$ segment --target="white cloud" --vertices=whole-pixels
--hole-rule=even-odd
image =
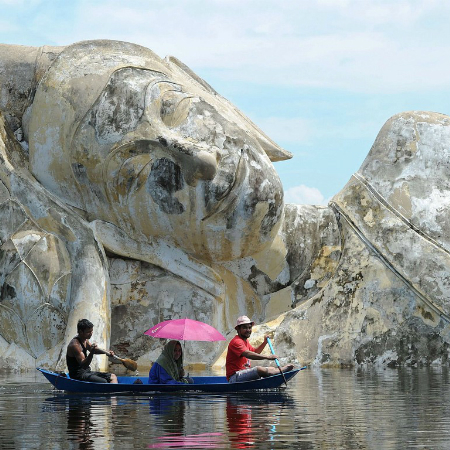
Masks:
[[[35,28],[52,43],[63,45],[81,40],[102,38],[126,40],[149,47],[162,57],[169,53],[176,56],[195,70],[201,68],[216,69],[219,76],[234,82],[250,82],[262,85],[311,86],[342,89],[359,92],[404,92],[414,90],[450,88],[450,59],[444,56],[450,54],[450,28],[443,18],[450,15],[450,2],[439,0],[370,1],[366,0],[320,0],[316,2],[289,2],[250,0],[245,1],[222,0],[170,2],[159,0],[132,0],[126,3],[118,0],[99,0],[95,2],[84,0],[70,4],[74,12],[64,20],[57,19],[55,11],[49,10],[35,19]],[[33,27],[27,20],[27,28]],[[7,4],[10,0],[0,0]]]
[[[326,205],[329,199],[326,199],[320,191],[320,190],[314,187],[310,187],[303,185],[292,187],[286,190],[284,198],[285,203],[298,204]]]

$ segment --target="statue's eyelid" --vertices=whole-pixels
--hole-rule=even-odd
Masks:
[[[179,94],[176,99],[176,103],[175,108],[182,102],[189,99],[196,98],[192,95],[188,94],[181,91],[167,91],[162,95],[161,99],[164,100],[165,100],[164,96],[170,92],[174,92],[178,94]]]
[[[144,110],[151,109],[160,104],[162,105],[168,94],[172,94],[171,102],[172,104],[170,107],[172,114],[176,114],[181,105],[186,105],[185,101],[189,101],[198,97],[184,91],[182,85],[169,81],[158,79],[160,80],[155,80],[148,84],[145,93]],[[160,113],[159,118],[164,121],[164,115],[160,107]],[[166,87],[166,88],[162,90],[160,89],[156,90],[156,88],[162,85]],[[174,94],[176,94],[174,99]]]
[[[175,107],[176,110],[183,102],[188,101],[196,97],[187,94],[181,98],[177,103]]]
[[[163,103],[167,98],[167,94],[172,93],[178,94],[169,99],[170,105],[170,115],[176,115],[179,110],[188,102],[188,106],[191,99],[196,97],[192,95],[178,90],[168,90],[160,97]],[[160,112],[161,114],[161,119],[164,120],[164,116],[169,112],[165,110],[165,115],[162,108]],[[186,107],[189,109],[189,106]]]
[[[174,88],[173,91],[182,91],[182,86],[176,83],[170,82],[171,81],[159,80],[155,80],[150,83],[147,86],[145,96],[147,101],[148,98],[153,92],[155,88],[156,87],[161,84],[168,85],[172,85],[170,86]]]

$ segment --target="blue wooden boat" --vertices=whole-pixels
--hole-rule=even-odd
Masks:
[[[284,387],[284,380],[281,374],[252,381],[233,383],[228,383],[225,376],[206,376],[192,377],[194,384],[149,384],[147,375],[144,377],[118,376],[118,384],[88,382],[72,379],[66,374],[57,373],[41,368],[37,368],[56,389],[68,392],[93,394],[96,393],[102,394],[115,393],[133,393],[137,394],[158,392],[163,393],[186,392],[194,391],[195,392],[226,393],[259,390],[272,390]],[[284,373],[287,382],[301,370],[307,366]],[[135,384],[137,380],[141,380],[142,384]]]

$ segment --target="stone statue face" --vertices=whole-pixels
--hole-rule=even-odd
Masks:
[[[244,118],[224,99],[202,87],[196,80],[169,66],[166,70],[156,70],[152,67],[125,66],[112,71],[99,94],[74,129],[69,149],[62,149],[65,158],[69,159],[71,174],[83,200],[80,206],[77,195],[70,194],[69,202],[87,211],[90,219],[100,219],[115,223],[136,240],[149,240],[155,237],[166,239],[188,252],[206,259],[227,260],[255,253],[271,242],[277,231],[283,204],[281,183],[254,129],[250,132]],[[59,92],[65,99],[69,98],[73,109],[77,102],[69,96],[84,95],[82,88],[77,92]],[[51,160],[54,169],[61,159],[61,154]],[[33,170],[39,179],[39,170]],[[41,180],[45,185],[45,175]]]

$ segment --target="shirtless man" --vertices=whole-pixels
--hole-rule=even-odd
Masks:
[[[103,383],[118,383],[116,375],[103,372],[92,372],[90,367],[94,354],[107,354],[109,357],[114,355],[113,350],[105,351],[98,349],[95,343],[90,344],[89,340],[92,336],[93,332],[93,325],[88,319],[80,319],[77,324],[77,330],[78,334],[71,340],[67,348],[66,359],[70,377],[78,380]]]
[[[256,348],[252,347],[248,341],[251,334],[254,323],[246,316],[242,316],[237,319],[236,331],[237,335],[229,342],[226,360],[226,375],[229,383],[248,381],[254,380],[263,377],[268,377],[279,373],[279,369],[274,367],[266,367],[256,366],[251,369],[250,360],[274,360],[278,359],[276,355],[261,355],[262,350],[266,347],[268,336],[265,336],[262,344]],[[281,368],[282,372],[286,372],[292,370],[294,366],[291,364]]]

